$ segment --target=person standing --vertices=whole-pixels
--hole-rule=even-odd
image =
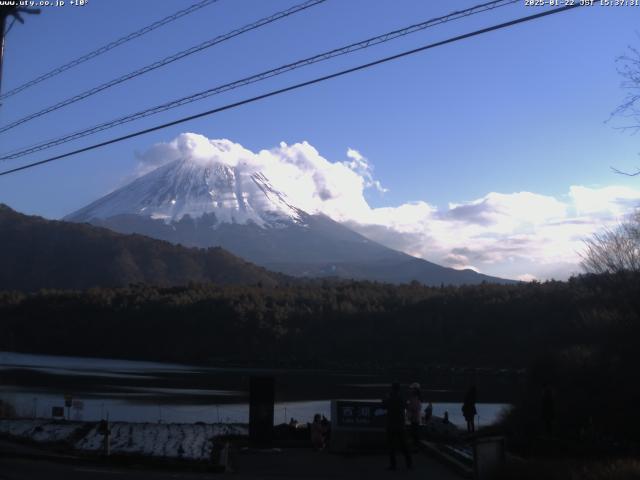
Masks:
[[[474,420],[477,413],[476,404],[477,391],[475,386],[472,386],[466,394],[464,400],[462,408],[462,412],[467,424],[467,432],[471,433],[475,432],[475,425]]]
[[[420,443],[420,419],[422,406],[420,388],[420,384],[415,382],[410,385],[410,395],[407,404],[407,414],[410,425],[410,429],[411,433],[414,450],[419,449]]]
[[[399,383],[394,382],[391,387],[391,392],[384,402],[387,412],[387,419],[386,428],[389,452],[389,470],[395,470],[397,466],[396,457],[396,453],[399,449],[403,453],[407,469],[412,469],[412,459],[407,445],[405,433],[405,402],[401,395]]]
[[[325,446],[328,446],[330,441],[331,429],[331,424],[329,420],[323,415],[322,414],[321,420],[321,424],[324,436],[324,442]]]
[[[428,402],[427,406],[424,411],[424,422],[425,424],[429,423],[433,415],[433,406],[432,402]]]
[[[325,443],[324,428],[321,422],[321,414],[315,414],[313,421],[310,426],[310,430],[311,440],[313,447],[318,451],[322,451],[325,447]]]

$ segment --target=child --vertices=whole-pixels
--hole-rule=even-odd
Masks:
[[[315,414],[313,422],[310,426],[310,430],[311,440],[313,447],[318,451],[325,449],[324,428],[321,421],[321,414]]]

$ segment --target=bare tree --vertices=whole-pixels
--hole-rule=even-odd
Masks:
[[[630,119],[627,124],[617,128],[637,133],[640,131],[640,50],[629,45],[627,54],[621,56],[616,59],[617,66],[617,70],[622,79],[621,86],[626,93],[624,100],[612,113],[610,119],[616,116],[622,117],[626,119]],[[640,175],[640,167],[632,172],[625,172],[612,167],[612,170],[617,173],[629,176],[636,176]]]
[[[583,269],[589,273],[607,273],[640,272],[640,211],[636,211],[627,221],[612,229],[608,229],[600,233],[594,234],[592,238],[585,241],[585,250],[581,255]]]

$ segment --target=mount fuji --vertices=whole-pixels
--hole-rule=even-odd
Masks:
[[[505,283],[509,281],[480,274],[472,270],[457,270],[440,266],[386,247],[368,239],[325,215],[306,212],[276,189],[265,175],[259,171],[215,161],[197,161],[181,158],[170,161],[68,216],[63,220],[89,223],[123,233],[136,233],[190,247],[206,247],[219,246],[249,261],[272,270],[296,276],[313,277],[337,277],[403,283],[415,280],[428,285],[453,284],[476,284],[484,281]]]

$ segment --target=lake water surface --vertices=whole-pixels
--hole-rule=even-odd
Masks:
[[[330,400],[334,398],[367,399],[380,399],[386,395],[391,380],[376,375],[347,372],[217,368],[188,365],[109,359],[67,357],[0,352],[0,398],[14,406],[19,415],[27,417],[51,417],[52,407],[63,406],[65,393],[73,397],[73,405],[68,411],[72,419],[95,420],[108,417],[112,421],[185,423],[206,422],[248,422],[248,382],[251,375],[270,375],[276,378],[276,394],[275,423],[282,423],[294,418],[301,422],[310,421],[316,412],[330,417]],[[442,416],[447,410],[453,424],[464,425],[459,403],[450,398],[462,398],[465,388],[429,384],[423,380],[423,398],[433,402],[435,416]],[[479,425],[493,424],[508,403],[478,403]],[[417,379],[406,379],[407,384]]]

